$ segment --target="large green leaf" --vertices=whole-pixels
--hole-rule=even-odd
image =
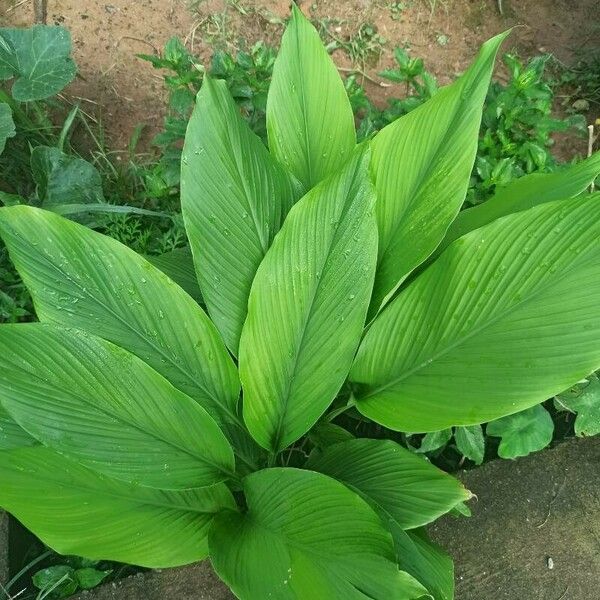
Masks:
[[[0,80],[16,78],[11,94],[16,100],[24,102],[43,99],[58,93],[76,76],[76,66],[70,56],[72,46],[70,33],[63,27],[36,25],[30,28],[8,29],[0,29]]]
[[[570,390],[564,392],[557,397],[559,404],[571,411],[577,413],[574,428],[576,436],[591,436],[600,434],[600,380],[597,375],[592,374],[585,383],[576,386]]]
[[[225,484],[177,492],[145,488],[105,477],[63,457],[48,448],[40,446],[3,452],[0,461],[0,506],[10,512],[48,545],[61,554],[82,556],[94,560],[108,559],[154,568],[178,566],[204,559],[208,553],[207,535],[215,514],[224,509],[235,510],[235,503]]]
[[[600,366],[600,193],[589,198],[556,201],[498,220],[457,240],[421,275],[410,284],[375,321],[362,342],[350,375],[357,388],[358,409],[366,416],[390,428],[407,431],[435,431],[454,425],[468,425],[484,422],[531,407],[556,394]]]
[[[0,154],[4,151],[6,140],[15,136],[16,135],[15,126],[12,116],[12,112],[10,106],[4,102],[0,102]]]
[[[273,468],[254,473],[244,479],[244,488],[248,509],[247,513],[223,513],[217,516],[209,535],[210,554],[215,570],[241,600],[255,600],[259,598],[327,600],[406,600],[426,595],[425,589],[396,566],[391,536],[383,527],[378,517],[362,499],[341,484],[321,474],[289,468]]]
[[[451,242],[472,230],[476,229],[506,215],[522,211],[544,203],[573,197],[584,192],[590,184],[600,173],[600,152],[596,152],[594,155],[585,160],[552,173],[533,173],[517,179],[499,189],[493,197],[479,205],[460,212],[448,230],[443,241],[437,249],[436,254],[441,253]]]
[[[289,177],[242,118],[225,82],[205,77],[187,131],[181,170],[181,202],[187,232],[193,254],[200,287],[209,312],[231,351],[237,355],[242,326],[246,317],[249,291],[256,271],[291,206],[298,197]]]
[[[454,567],[452,559],[443,549],[428,539],[424,529],[417,529],[404,531],[395,525],[387,523],[393,537],[399,566],[414,577],[426,587],[435,600],[454,600]]]
[[[163,489],[181,489],[211,485],[225,480],[235,469],[231,447],[213,419],[200,405],[178,390],[145,363],[131,353],[108,342],[79,330],[38,323],[1,326],[0,331],[0,402],[14,420],[31,435],[53,449],[111,477]]]
[[[31,167],[32,175],[37,186],[37,196],[46,208],[51,209],[52,205],[70,204],[100,203],[104,201],[101,176],[97,169],[90,163],[80,158],[67,155],[57,148],[45,146],[36,146],[31,153]]]
[[[191,251],[188,246],[181,248],[177,248],[157,256],[152,255],[146,256],[147,260],[159,269],[174,281],[200,304],[204,304],[198,284]]]
[[[280,50],[275,63],[267,100],[267,129],[270,149],[276,158],[289,169],[302,184],[307,191],[327,176],[339,170],[349,158],[356,142],[354,119],[346,91],[335,65],[325,49],[317,31],[294,4],[291,20],[282,38]]]
[[[494,64],[496,53],[506,34],[501,34],[484,44],[477,59],[465,74],[454,83],[436,93],[433,98],[381,130],[372,141],[372,166],[377,194],[377,217],[380,237],[378,265],[370,314],[374,315],[410,272],[425,260],[435,250],[464,201],[476,153],[482,110]]]
[[[377,247],[377,234],[373,206],[374,199],[367,171],[369,153],[360,148],[344,169],[315,188],[293,207],[280,232],[259,268],[250,293],[248,317],[243,329],[240,347],[240,374],[244,389],[244,419],[254,438],[265,448],[275,451],[282,449],[308,431],[330,404],[343,384],[361,336],[373,280]]]
[[[134,353],[220,419],[234,420],[239,392],[239,382],[235,367],[214,326],[194,300],[164,274],[135,252],[115,240],[47,211],[24,206],[0,209],[0,231],[16,267],[32,295],[39,320],[81,328],[106,339]]]
[[[342,482],[365,499],[382,517],[385,522],[392,520],[402,529],[412,529],[429,523],[450,510],[458,503],[469,499],[471,495],[459,481],[440,470],[424,459],[389,440],[353,439],[330,446],[310,457],[306,468],[321,472]]]
[[[0,403],[0,451],[29,446],[36,445],[38,441],[32,437],[12,419]]]
[[[501,441],[498,450],[498,455],[503,458],[512,459],[538,451],[549,445],[552,440],[554,424],[548,411],[541,404],[523,411],[503,417],[488,424],[485,432],[490,436],[500,437]]]

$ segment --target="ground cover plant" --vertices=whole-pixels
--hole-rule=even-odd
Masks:
[[[599,195],[585,192],[598,171],[598,156],[560,172],[517,179],[507,199],[495,198],[460,213],[469,185],[485,99],[496,54],[505,35],[489,40],[463,77],[357,146],[353,114],[344,85],[313,27],[296,8],[275,63],[266,105],[268,149],[242,118],[224,82],[205,77],[186,134],[181,176],[182,210],[199,286],[186,279],[191,295],[165,274],[169,260],[157,267],[125,245],[51,211],[24,205],[0,208],[0,233],[34,300],[38,322],[0,326],[1,504],[59,552],[163,568],[210,558],[217,572],[239,598],[453,598],[452,561],[425,537],[422,527],[446,512],[459,510],[470,494],[457,481],[394,441],[398,432],[470,427],[529,409],[572,386],[600,366],[598,303],[600,294]],[[387,439],[355,437],[343,419],[377,423]],[[563,400],[574,410],[587,404],[585,392]]]

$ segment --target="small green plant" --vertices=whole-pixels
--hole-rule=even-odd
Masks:
[[[34,585],[39,591],[36,600],[41,600],[44,598],[56,599],[67,598],[79,591],[92,589],[98,586],[110,575],[111,571],[99,570],[93,566],[93,561],[79,560],[76,561],[86,566],[75,567],[67,564],[57,565],[39,570],[33,576],[32,581]]]
[[[169,91],[169,113],[165,120],[165,130],[156,136],[154,142],[161,150],[161,157],[158,163],[151,171],[151,176],[156,185],[162,186],[166,190],[175,188],[179,185],[181,154],[181,145],[194,104],[196,95],[202,84],[205,70],[196,60],[179,39],[175,37],[168,41],[161,55],[138,55],[143,59],[149,61],[155,68],[168,70],[169,74],[165,76],[165,83]],[[267,94],[275,58],[275,50],[260,41],[253,46],[249,52],[239,51],[235,57],[225,51],[218,51],[213,55],[209,75],[226,81],[229,89],[253,131],[266,141],[265,115]]]
[[[469,204],[476,204],[488,198],[493,192],[496,186],[505,184],[514,179],[533,172],[552,171],[557,163],[549,150],[553,143],[552,134],[577,128],[582,133],[587,131],[585,120],[579,113],[564,119],[552,117],[554,91],[544,74],[550,55],[545,55],[533,58],[525,65],[515,55],[505,54],[504,62],[512,76],[506,87],[496,82],[491,85],[484,111],[481,136],[471,192],[467,200]]]
[[[187,131],[181,166],[182,212],[205,313],[189,280],[189,257],[176,251],[158,267],[119,242],[45,209],[20,205],[0,209],[0,233],[35,302],[38,322],[0,327],[0,504],[59,552],[153,567],[170,567],[208,558],[238,598],[416,599],[450,600],[454,595],[450,557],[424,537],[422,527],[446,512],[463,513],[470,494],[460,483],[399,444],[403,431],[431,432],[453,428],[474,455],[479,451],[477,425],[532,408],[600,367],[598,306],[600,299],[600,196],[581,193],[598,171],[598,156],[556,174],[528,178],[502,203],[490,201],[460,214],[475,158],[483,106],[502,34],[487,42],[463,77],[359,145],[345,87],[313,26],[295,7],[274,66],[266,107],[268,148],[248,126],[224,82],[205,76]],[[379,425],[378,438],[356,437],[344,419]],[[160,269],[185,282],[194,298]]]

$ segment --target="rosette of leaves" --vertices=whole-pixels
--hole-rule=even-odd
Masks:
[[[120,243],[51,212],[22,205],[0,209],[0,233],[34,300],[39,322],[0,327],[1,504],[58,552],[164,568],[210,558],[217,573],[240,599],[452,599],[452,561],[424,535],[422,527],[470,498],[460,483],[390,439],[357,438],[332,421],[345,410],[393,431],[431,431],[489,421],[536,405],[599,367],[600,203],[598,196],[566,197],[498,218],[457,238],[420,276],[414,273],[433,254],[463,204],[475,155],[481,111],[502,34],[486,43],[468,72],[425,103],[357,147],[352,112],[342,82],[315,29],[295,7],[277,57],[267,101],[268,149],[243,121],[224,83],[205,78],[187,133],[182,160],[182,208],[204,309],[166,274]]]

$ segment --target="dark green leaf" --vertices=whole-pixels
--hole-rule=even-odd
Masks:
[[[478,465],[482,463],[485,455],[485,441],[483,431],[480,424],[471,426],[455,427],[454,436],[457,448],[461,454]]]
[[[600,434],[600,381],[596,375],[592,375],[587,383],[582,385],[576,386],[573,390],[560,394],[558,398],[561,404],[577,414],[575,422],[575,432],[577,436],[591,436]]]
[[[45,146],[36,146],[31,153],[31,164],[32,174],[37,186],[37,195],[45,208],[52,209],[52,205],[59,204],[73,204],[102,203],[104,199],[102,188],[102,179],[97,169],[90,163],[82,159],[64,154],[57,148]]]
[[[4,151],[6,140],[15,136],[16,133],[15,126],[12,116],[12,112],[10,107],[7,103],[0,102],[0,154]]]
[[[36,25],[30,28],[12,29],[0,29],[0,80],[17,78],[11,90],[15,100],[24,102],[43,99],[57,94],[75,78],[76,67],[71,57],[71,35],[65,28],[52,26]]]

